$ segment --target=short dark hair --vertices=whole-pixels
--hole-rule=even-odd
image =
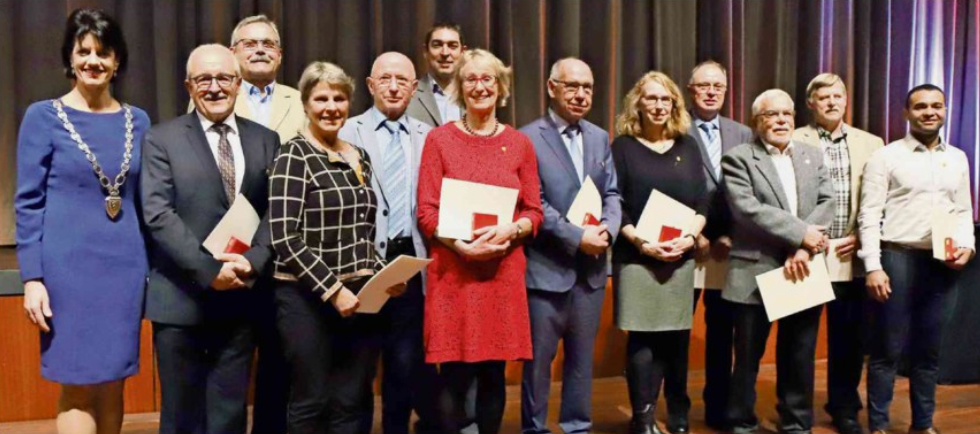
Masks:
[[[128,52],[121,28],[113,18],[102,10],[94,9],[77,9],[69,15],[66,25],[61,53],[66,78],[75,78],[71,59],[75,44],[81,42],[85,36],[90,34],[96,38],[104,49],[113,52],[119,62],[118,73],[124,73],[128,59]]]
[[[914,94],[923,91],[937,91],[943,94],[944,101],[946,99],[946,95],[942,88],[932,84],[927,83],[916,86],[909,91],[906,97],[905,104],[905,109],[910,109],[911,98]]]
[[[433,33],[437,30],[443,29],[447,29],[456,32],[459,37],[460,43],[461,45],[465,45],[463,34],[461,30],[461,26],[454,22],[445,22],[437,22],[426,32],[424,44],[427,48],[431,41]]]

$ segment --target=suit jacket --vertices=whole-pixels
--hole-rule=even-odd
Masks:
[[[217,292],[209,287],[222,265],[201,245],[230,207],[215,160],[196,111],[150,128],[143,141],[141,183],[142,212],[148,244],[150,269],[145,315],[150,321],[179,325],[195,325],[211,319],[247,315],[260,287]],[[263,219],[248,251],[244,254],[259,277],[267,273],[273,255],[267,218],[268,179],[280,142],[275,132],[246,119],[236,117],[245,161],[245,169],[241,191]]]
[[[528,242],[526,249],[527,258],[526,283],[529,288],[555,292],[565,292],[571,289],[576,281],[580,269],[592,288],[604,288],[607,279],[606,255],[601,255],[597,258],[582,254],[578,249],[584,231],[568,221],[565,215],[582,186],[568,151],[552,118],[546,115],[521,128],[520,131],[530,138],[535,149],[541,186],[541,197],[544,219],[536,238]],[[603,198],[603,210],[600,222],[608,225],[611,246],[619,232],[621,220],[621,202],[608,134],[605,130],[583,119],[579,124],[583,135],[583,174],[591,177]]]
[[[835,199],[831,180],[823,162],[822,152],[809,146],[795,144],[791,154],[797,185],[798,209],[795,217],[788,209],[788,202],[776,168],[761,141],[740,145],[725,154],[722,159],[724,186],[734,219],[731,235],[733,244],[730,255],[730,268],[722,298],[744,304],[759,304],[761,301],[754,276],[783,266],[787,257],[800,247],[808,224],[829,225],[834,215]]]
[[[696,140],[702,155],[707,181],[707,192],[709,196],[709,210],[704,235],[713,240],[728,233],[730,228],[731,216],[723,190],[722,182],[713,170],[708,152],[707,145],[704,141],[699,128],[692,122],[688,134]],[[729,118],[718,115],[722,149],[722,155],[742,143],[751,143],[754,138],[754,133],[750,128]]]
[[[360,115],[349,119],[338,133],[341,139],[364,149],[374,163],[375,170],[371,182],[378,199],[379,208],[376,216],[375,247],[382,259],[386,256],[389,206],[385,193],[390,181],[384,179],[382,148],[385,144],[377,143],[372,117],[372,109]],[[409,116],[407,120],[410,143],[403,141],[402,146],[408,165],[410,199],[411,235],[416,252],[419,257],[426,257],[426,247],[417,225],[417,187],[420,161],[426,137],[431,127]]]
[[[297,135],[306,125],[308,121],[304,109],[300,92],[296,89],[281,83],[277,82],[272,97],[270,112],[269,128],[275,131],[279,136],[280,143],[285,143]],[[236,117],[241,118],[254,119],[246,96],[240,93],[236,101],[235,108]],[[188,112],[192,112],[195,107],[192,99],[188,106]]]
[[[437,127],[443,124],[439,109],[432,91],[433,83],[428,74],[425,74],[419,81],[418,87],[407,109],[407,113],[409,116],[425,123],[432,127]]]

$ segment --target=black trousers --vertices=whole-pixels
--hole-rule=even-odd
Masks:
[[[296,282],[278,281],[275,290],[275,298],[277,309],[277,323],[290,372],[290,396],[287,413],[288,433],[293,434],[357,434],[361,432],[360,423],[364,418],[366,396],[370,397],[380,345],[380,327],[376,315],[357,314],[348,318],[341,317],[331,303],[323,301],[306,287]],[[345,286],[356,293],[366,282],[366,278],[355,282],[345,282]]]
[[[641,412],[648,405],[656,405],[658,395],[662,384],[666,401],[669,420],[672,424],[687,420],[691,404],[687,391],[688,357],[690,330],[674,330],[672,331],[648,332],[629,331],[627,343],[627,365],[626,374],[630,400],[634,414]]]
[[[288,366],[285,359],[279,333],[276,324],[276,309],[273,291],[266,291],[258,295],[262,298],[256,307],[256,316],[253,322],[257,352],[257,362],[251,434],[286,434],[286,412],[289,395],[289,383]]]
[[[828,364],[828,374],[827,378],[828,400],[823,409],[835,419],[856,419],[858,413],[863,407],[858,390],[862,375],[864,358],[864,342],[868,334],[869,323],[866,321],[867,299],[863,278],[847,282],[833,282],[835,299],[826,305],[827,318]]]
[[[161,387],[160,434],[242,434],[246,431],[247,415],[247,396],[252,358],[254,350],[253,331],[249,321],[243,319],[208,322],[193,326],[180,326],[153,322],[153,336]]]
[[[440,376],[444,385],[439,401],[441,416],[442,433],[457,433],[468,424],[464,409],[466,395],[472,383],[476,381],[477,387],[475,419],[480,434],[496,434],[500,431],[506,400],[505,369],[506,361],[485,361],[472,363],[460,362],[449,362],[440,364]]]
[[[730,393],[733,361],[734,331],[734,310],[733,303],[722,298],[720,290],[703,290],[704,315],[706,327],[705,342],[705,384],[702,395],[705,403],[705,421],[718,427],[726,425],[726,410]]]
[[[779,320],[776,353],[777,376],[776,391],[781,433],[809,433],[813,423],[814,360],[819,322],[822,311],[821,305]],[[756,384],[760,362],[765,350],[771,324],[762,305],[734,304],[735,347],[735,364],[732,379],[732,386],[728,409],[728,417],[733,434],[754,433],[758,427],[758,420],[755,414]]]
[[[439,377],[434,365],[425,363],[423,336],[424,298],[421,274],[408,281],[406,292],[402,296],[389,299],[379,314],[384,327],[381,343],[382,373],[382,426],[384,434],[408,434],[411,413],[414,409],[419,417],[416,426],[416,432],[438,432],[439,415],[437,406]],[[411,237],[388,240],[386,260],[390,262],[402,255],[417,256]],[[374,400],[372,396],[366,403],[369,409],[362,425],[362,431],[369,431],[373,425]]]

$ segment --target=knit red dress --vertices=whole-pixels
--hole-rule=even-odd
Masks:
[[[433,260],[427,268],[424,327],[427,363],[474,362],[492,360],[527,360],[532,358],[529,318],[525,282],[526,257],[520,245],[514,246],[504,258],[482,262],[467,261],[433,237],[438,225],[439,202],[443,177],[518,189],[519,193],[514,220],[526,216],[532,223],[532,236],[537,230],[543,218],[535,153],[531,142],[525,135],[509,127],[496,136],[489,138],[470,136],[451,123],[432,130],[428,135],[421,160],[418,184],[418,224],[423,236],[429,240],[430,256]]]

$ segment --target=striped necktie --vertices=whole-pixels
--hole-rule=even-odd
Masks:
[[[232,128],[226,124],[214,124],[208,130],[219,134],[218,147],[218,167],[225,192],[230,204],[234,202],[236,195],[236,182],[235,168],[233,154],[230,143],[227,137]]]
[[[699,128],[704,132],[707,139],[707,145],[706,147],[710,162],[716,178],[720,178],[721,174],[721,169],[720,165],[722,152],[720,140],[720,136],[715,129],[714,125],[706,122],[700,124]]]
[[[391,134],[391,138],[384,152],[383,165],[386,189],[385,194],[389,207],[388,230],[389,239],[408,235],[410,224],[409,211],[410,199],[405,156],[401,144],[400,136],[402,129],[398,122],[385,120],[384,126]]]

